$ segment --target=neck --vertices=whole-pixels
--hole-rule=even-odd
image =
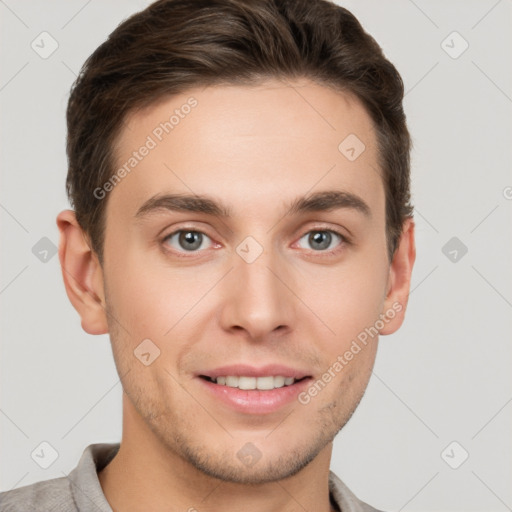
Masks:
[[[259,512],[263,510],[270,512],[302,512],[306,510],[329,512],[333,510],[330,504],[328,484],[330,459],[332,450],[332,443],[328,444],[313,461],[295,475],[281,480],[260,484],[243,484],[223,481],[206,474],[161,443],[136,412],[123,393],[123,434],[119,451],[113,459],[98,475],[102,489],[112,509],[121,512],[133,512],[143,510],[154,510],[200,512],[219,510],[226,512]]]

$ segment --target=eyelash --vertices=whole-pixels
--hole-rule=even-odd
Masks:
[[[306,236],[312,233],[330,233],[339,238],[339,244],[334,249],[328,250],[322,250],[316,251],[312,249],[309,250],[310,252],[320,256],[325,255],[332,255],[336,254],[346,246],[351,245],[351,242],[347,236],[336,230],[319,227],[320,228],[314,228],[307,231],[300,237],[298,241],[302,240]],[[197,233],[209,238],[214,245],[216,243],[204,232],[194,228],[187,228],[185,227],[170,233],[164,236],[161,241],[162,245],[168,246],[167,242],[172,237],[178,234],[187,232]],[[182,250],[170,249],[166,247],[164,250],[171,252],[178,257],[187,258],[193,258],[195,254],[199,254],[206,249],[200,250],[188,251]]]
[[[328,233],[332,234],[339,239],[339,243],[337,245],[334,249],[324,250],[317,250],[309,249],[313,254],[322,255],[332,255],[336,254],[340,251],[346,246],[350,244],[348,237],[333,229],[319,228],[313,228],[308,231],[302,235],[299,239],[297,243],[301,241],[305,237],[313,233]]]

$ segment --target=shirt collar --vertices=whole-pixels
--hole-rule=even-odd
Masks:
[[[78,510],[81,512],[89,511],[94,512],[113,512],[103,492],[97,473],[109,463],[119,450],[120,443],[96,443],[88,446],[84,451],[77,466],[69,475],[72,494]]]

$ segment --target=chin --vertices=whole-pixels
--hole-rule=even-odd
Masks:
[[[323,429],[316,428],[306,440],[303,432],[297,433],[301,438],[291,442],[291,437],[287,432],[282,441],[270,442],[264,437],[259,436],[260,441],[248,433],[244,435],[242,440],[238,435],[236,441],[231,437],[225,440],[225,444],[215,443],[215,447],[211,444],[196,443],[182,437],[177,446],[173,443],[172,450],[177,452],[181,458],[199,471],[208,476],[224,482],[248,485],[255,485],[279,481],[294,476],[310,464],[333,439],[340,427],[332,425],[332,429]],[[234,444],[241,448],[233,449]]]
[[[277,455],[273,456],[260,452],[258,460],[243,461],[235,454],[225,454],[221,456],[217,454],[207,454],[186,450],[185,457],[194,467],[206,475],[225,482],[248,485],[255,485],[279,481],[293,476],[302,470],[317,456],[321,449],[309,446],[307,451],[296,450],[295,452],[289,452],[285,455]]]

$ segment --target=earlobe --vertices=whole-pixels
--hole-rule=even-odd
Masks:
[[[392,260],[389,271],[388,290],[382,313],[387,317],[384,328],[379,331],[381,335],[391,334],[399,329],[403,322],[409,296],[412,270],[416,256],[415,240],[414,231],[415,226],[413,218],[409,218],[404,223],[399,243]]]
[[[89,334],[104,334],[108,332],[107,318],[105,308],[104,285],[102,269],[96,254],[92,250],[85,234],[76,219],[75,212],[71,210],[63,210],[57,217],[57,224],[60,232],[59,257],[66,292],[73,306],[80,315],[82,328]]]

